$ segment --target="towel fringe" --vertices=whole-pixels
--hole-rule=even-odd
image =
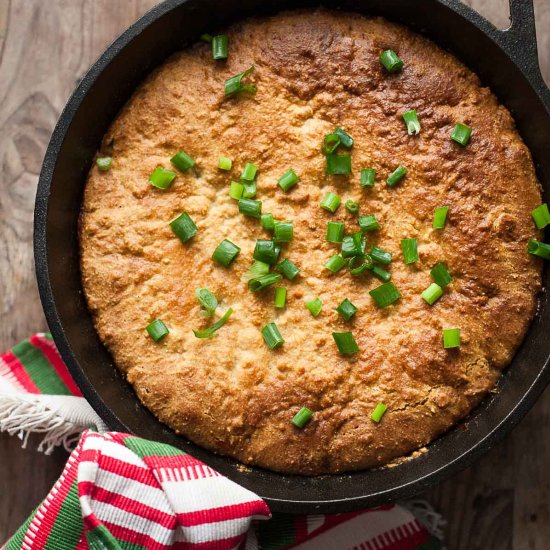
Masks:
[[[443,517],[443,516],[434,510],[430,503],[423,499],[411,499],[404,501],[398,503],[410,511],[426,528],[430,533],[433,536],[441,541],[444,541],[444,532],[447,522]]]

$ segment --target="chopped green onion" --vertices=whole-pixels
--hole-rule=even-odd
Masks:
[[[550,245],[533,239],[528,242],[528,252],[533,255],[538,256],[545,259],[550,259]]]
[[[336,211],[339,206],[341,202],[341,198],[333,192],[328,192],[324,197],[320,203],[320,207],[332,213]]]
[[[179,238],[183,243],[187,242],[189,240],[197,233],[198,229],[194,222],[186,212],[182,212],[182,214],[175,219],[169,224],[173,231]]]
[[[374,422],[379,423],[387,410],[387,406],[386,405],[382,403],[378,403],[375,408],[372,414],[371,413],[371,418]]]
[[[433,227],[435,229],[444,229],[446,224],[447,217],[449,208],[448,206],[444,206],[440,207],[437,207],[434,214]]]
[[[351,155],[347,154],[327,154],[326,157],[326,173],[329,175],[345,175],[351,173]]]
[[[359,203],[355,201],[351,200],[347,200],[345,204],[346,209],[352,214],[354,214],[358,213],[359,209]]]
[[[341,143],[339,135],[335,132],[331,133],[324,137],[323,146],[323,153],[326,155],[333,154]]]
[[[306,407],[302,407],[298,413],[292,418],[291,423],[296,427],[300,429],[304,428],[304,427],[311,419],[314,413],[310,409]]]
[[[550,222],[550,214],[547,202],[539,206],[532,211],[532,217],[538,229],[542,229],[546,227]]]
[[[284,243],[289,242],[293,240],[293,222],[284,221],[286,222],[275,222],[273,238],[275,242],[280,243]]]
[[[229,308],[221,318],[209,327],[203,330],[192,330],[197,338],[209,338],[214,336],[215,332],[221,328],[227,321],[233,312],[233,308]]]
[[[393,50],[389,49],[380,53],[379,59],[381,63],[385,68],[388,72],[393,73],[400,71],[404,65],[404,63]]]
[[[445,349],[455,348],[460,347],[461,342],[460,333],[460,328],[452,328],[450,329],[443,329],[443,345]]]
[[[388,187],[393,187],[398,183],[405,177],[407,173],[407,169],[402,165],[400,165],[389,175],[386,181]]]
[[[101,171],[107,171],[111,168],[112,164],[112,158],[110,157],[98,157],[97,159],[96,157],[96,162],[97,168]]]
[[[232,166],[232,160],[229,158],[224,156],[220,156],[218,160],[218,168],[227,171],[231,170]]]
[[[290,190],[299,180],[298,176],[293,169],[289,169],[278,181],[279,186],[286,192]]]
[[[352,333],[350,332],[337,333],[333,332],[332,335],[335,342],[341,354],[347,355],[354,354],[359,352],[359,348],[355,339]]]
[[[333,273],[335,273],[342,269],[346,263],[346,260],[340,255],[333,255],[324,265],[324,267]]]
[[[261,217],[261,226],[265,229],[269,231],[273,231],[275,226],[275,221],[273,215],[270,213],[266,214],[262,214]]]
[[[220,60],[227,59],[228,55],[228,35],[217,35],[212,38],[212,58],[215,60]]]
[[[225,267],[228,267],[235,259],[242,249],[227,239],[225,239],[217,246],[211,258]]]
[[[387,282],[391,280],[391,274],[387,271],[380,267],[375,265],[373,265],[371,269],[371,272],[379,279],[384,282]]]
[[[244,275],[245,279],[248,280],[260,277],[260,276],[268,274],[270,269],[270,265],[264,262],[259,261],[255,259],[254,261],[248,270]]]
[[[416,262],[419,258],[417,246],[417,238],[410,238],[408,239],[401,239],[401,247],[403,255],[403,260],[405,264],[410,264]]]
[[[281,335],[275,323],[268,323],[261,331],[264,340],[268,346],[271,350],[275,349],[281,346],[285,342]]]
[[[171,185],[173,181],[176,176],[176,173],[170,170],[165,169],[161,167],[157,167],[154,171],[149,178],[149,182],[154,186],[158,188],[163,190],[168,189]]]
[[[285,287],[277,287],[275,290],[275,295],[274,302],[275,308],[280,308],[278,309],[284,308],[286,304],[287,290]]]
[[[375,216],[376,215],[366,215],[358,217],[358,223],[360,227],[363,232],[368,232],[380,229],[380,225]]]
[[[432,283],[422,294],[421,296],[429,305],[433,305],[443,294],[443,289],[436,283]]]
[[[243,72],[236,75],[226,80],[224,87],[224,92],[226,97],[230,97],[244,91],[251,92],[256,92],[256,87],[252,85],[243,85],[241,80],[254,70],[254,66],[252,66]]]
[[[257,240],[256,243],[253,255],[254,259],[273,265],[277,262],[278,257],[280,253],[280,247],[276,245],[275,241],[269,240]]]
[[[256,182],[254,181],[250,182],[245,180],[241,180],[241,182],[243,186],[243,198],[250,199],[251,199],[255,198],[257,189],[256,186]]]
[[[392,254],[377,247],[373,246],[371,250],[370,255],[374,261],[384,265],[389,265],[392,260]]]
[[[280,281],[282,278],[281,274],[269,273],[259,277],[248,280],[248,288],[253,292],[257,292],[274,284]]]
[[[158,342],[164,338],[169,332],[167,327],[162,320],[156,319],[149,324],[146,328],[146,330],[151,338],[156,342]]]
[[[361,176],[360,183],[361,187],[373,187],[375,182],[376,176],[376,170],[372,168],[366,168],[361,170]]]
[[[430,272],[430,274],[435,283],[437,283],[440,287],[445,288],[448,284],[452,282],[453,279],[449,273],[447,269],[443,263],[439,262]]]
[[[210,316],[214,313],[218,305],[218,301],[214,294],[211,293],[208,289],[204,288],[197,288],[195,292],[196,297],[200,304],[202,309]]]
[[[349,262],[349,268],[350,274],[357,277],[368,270],[374,269],[373,264],[372,258],[368,255],[359,255],[351,258]]]
[[[339,305],[336,310],[346,321],[351,319],[356,313],[359,309],[346,297]]]
[[[392,304],[396,301],[401,297],[400,293],[392,282],[386,282],[380,286],[370,291],[369,293],[379,308],[384,308]]]
[[[339,138],[342,146],[348,149],[352,148],[354,141],[352,137],[340,127],[337,127],[334,132]]]
[[[183,151],[179,150],[169,161],[181,172],[186,172],[195,165],[195,161],[188,155]]]
[[[200,37],[200,40],[209,43],[211,43],[213,38],[212,35],[211,35],[207,33],[203,33]]]
[[[259,219],[261,217],[262,203],[263,202],[251,199],[243,198],[238,201],[239,212],[245,215]]]
[[[280,272],[283,276],[289,280],[293,280],[297,276],[299,272],[299,268],[295,265],[288,259],[284,259],[274,268]]]
[[[235,199],[236,200],[240,200],[243,196],[244,188],[243,184],[240,183],[235,181],[231,181],[229,194],[231,198]]]
[[[451,139],[460,145],[465,146],[469,143],[472,131],[470,127],[462,123],[457,123],[453,130],[451,134]]]
[[[247,163],[245,166],[241,175],[241,180],[250,181],[254,181],[255,178],[259,167],[251,163]]]
[[[403,113],[402,117],[407,127],[408,135],[418,135],[421,130],[421,126],[417,116],[416,110],[410,110]]]
[[[348,235],[343,238],[342,243],[341,253],[343,258],[345,258],[362,255],[364,251],[363,246],[363,235],[360,231],[351,235]]]
[[[311,301],[307,301],[305,304],[307,308],[310,312],[313,317],[317,317],[320,313],[323,305],[321,300],[317,297]]]
[[[344,223],[340,222],[335,222],[329,221],[328,223],[327,221],[326,241],[333,243],[341,243],[343,239],[344,235],[345,228]]]

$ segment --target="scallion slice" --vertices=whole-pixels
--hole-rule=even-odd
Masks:
[[[402,116],[407,128],[408,135],[418,135],[421,130],[421,126],[417,116],[416,110],[408,110],[410,111],[404,112]]]
[[[329,175],[345,175],[351,173],[351,155],[347,154],[333,154],[335,153],[326,155],[326,173]]]
[[[387,282],[391,280],[391,274],[387,271],[380,267],[375,265],[373,265],[370,270],[371,270],[372,274],[378,278],[380,280],[384,282]]]
[[[386,282],[380,286],[370,291],[369,293],[379,308],[384,308],[392,304],[398,300],[401,296],[399,292],[395,286],[392,282]]]
[[[342,269],[346,263],[346,260],[340,255],[334,255],[328,259],[324,266],[327,269],[333,273],[335,273]]]
[[[371,250],[370,255],[374,261],[384,265],[389,265],[392,260],[392,254],[377,247],[373,246]]]
[[[291,422],[295,427],[300,429],[304,428],[307,423],[312,419],[313,413],[310,409],[306,407],[302,407],[298,413],[292,418]]]
[[[264,262],[259,261],[255,259],[254,261],[248,270],[244,275],[244,277],[247,281],[251,279],[258,278],[261,276],[268,274],[270,269],[270,265]]]
[[[203,33],[200,37],[200,40],[207,43],[211,43],[213,38],[212,35],[211,35],[207,33]]]
[[[286,304],[287,290],[285,287],[277,287],[275,290],[275,295],[274,302],[275,308],[281,309],[285,307]]]
[[[259,219],[261,216],[262,206],[262,202],[257,200],[243,198],[238,201],[239,212],[245,215]]]
[[[297,276],[299,272],[299,268],[288,259],[284,259],[274,268],[280,272],[283,276],[289,280],[293,280]]]
[[[257,189],[255,181],[251,181],[241,180],[241,182],[243,186],[243,198],[248,199],[254,199],[256,196]]]
[[[348,149],[352,148],[354,141],[352,137],[340,127],[337,127],[334,132],[339,138],[342,146]]]
[[[275,222],[274,229],[273,240],[277,243],[284,243],[289,242],[293,240],[293,222],[286,221],[284,222]]]
[[[112,157],[99,157],[97,158],[96,159],[96,164],[97,168],[101,171],[107,171],[111,168],[112,164]]]
[[[434,266],[434,267],[430,272],[430,274],[435,283],[439,285],[440,287],[444,288],[452,282],[453,278],[449,273],[446,267],[443,263],[440,262]]]
[[[347,258],[362,255],[364,251],[363,248],[363,235],[360,231],[351,235],[348,235],[343,238],[342,243],[341,254],[343,258]]]
[[[215,60],[222,60],[227,59],[228,55],[228,36],[224,34],[222,35],[217,35],[212,38],[212,58]]]
[[[395,51],[389,49],[381,52],[379,59],[381,63],[389,73],[394,73],[399,71],[404,67],[404,62],[399,58]]]
[[[224,239],[217,247],[212,255],[212,259],[227,268],[235,259],[242,249],[227,239]]]
[[[236,75],[226,80],[224,87],[224,92],[226,97],[230,97],[244,91],[247,92],[256,92],[256,87],[252,85],[244,84],[243,86],[242,82],[243,78],[250,74],[254,70],[254,66],[252,66],[243,72]]]
[[[358,213],[359,209],[359,204],[357,201],[351,200],[347,200],[345,204],[345,206],[349,213],[354,214]]]
[[[304,302],[307,308],[310,312],[313,317],[317,317],[320,313],[322,309],[322,301],[317,297],[312,300]]]
[[[451,134],[451,139],[460,145],[465,146],[469,143],[472,131],[470,127],[462,123],[457,123],[453,130]]]
[[[375,408],[371,415],[371,418],[374,422],[379,423],[387,410],[387,406],[386,405],[382,403],[378,403]]]
[[[359,309],[346,297],[339,305],[336,310],[346,321],[350,320],[356,313]]]
[[[339,135],[335,132],[331,133],[324,137],[323,146],[323,153],[326,155],[335,153],[336,150],[341,143]]]
[[[461,343],[460,332],[460,328],[452,328],[450,329],[443,329],[443,345],[445,349],[448,349],[460,347]]]
[[[261,217],[261,226],[265,229],[269,231],[273,231],[275,226],[275,221],[273,216],[270,212],[266,214],[262,214]]]
[[[163,321],[159,319],[156,319],[149,324],[146,328],[146,330],[150,337],[156,342],[158,342],[164,338],[168,333],[169,335],[169,330]]]
[[[248,288],[253,292],[257,292],[274,284],[278,282],[282,279],[282,275],[273,273],[269,273],[259,277],[248,280]]]
[[[401,239],[401,247],[403,256],[403,260],[405,264],[415,263],[419,258],[416,238],[411,238],[407,239]]]
[[[549,209],[547,203],[543,203],[532,211],[532,217],[538,229],[542,229],[546,227],[550,222],[550,214]]]
[[[433,227],[435,229],[444,229],[446,224],[447,217],[449,208],[448,206],[444,206],[440,207],[437,207],[434,214]]]
[[[399,165],[388,177],[386,181],[388,187],[393,187],[398,183],[405,177],[407,173],[407,169],[403,165]]]
[[[354,276],[358,276],[362,274],[368,270],[374,269],[373,262],[372,258],[368,255],[358,255],[350,258],[349,264],[349,268],[350,274]]]
[[[336,211],[339,206],[341,202],[341,198],[333,192],[328,192],[321,201],[320,206],[324,209],[332,213]]]
[[[229,308],[222,317],[208,328],[201,330],[193,330],[196,337],[201,339],[213,337],[217,330],[218,330],[225,324],[233,312],[233,308]]]
[[[375,182],[376,176],[376,170],[372,168],[366,168],[361,170],[360,183],[361,187],[373,187]]]
[[[245,166],[241,175],[241,180],[250,181],[250,182],[255,180],[257,174],[258,168],[259,167],[251,163],[247,163]]]
[[[231,181],[229,194],[231,198],[235,199],[236,200],[240,200],[243,196],[244,188],[243,184],[240,183],[235,181]]]
[[[335,222],[329,221],[328,223],[327,221],[326,241],[333,243],[341,243],[344,237],[344,233],[345,229],[344,223],[340,222]]]
[[[211,293],[208,289],[204,288],[196,288],[195,293],[196,297],[201,307],[206,313],[208,316],[212,316],[218,306],[218,301],[214,294]]]
[[[274,241],[270,240],[257,240],[256,243],[253,255],[254,259],[273,265],[277,262],[278,257],[280,253],[280,248]]]
[[[289,169],[288,171],[284,173],[278,181],[278,185],[280,186],[283,191],[288,192],[293,186],[297,184],[299,180],[298,176],[293,169]]]
[[[436,301],[440,299],[443,294],[443,289],[437,283],[433,283],[422,293],[421,297],[430,305],[433,305]]]
[[[181,172],[186,172],[195,165],[195,161],[188,155],[183,151],[179,150],[169,161]]]
[[[220,156],[218,160],[218,168],[222,170],[228,171],[231,170],[232,166],[232,160],[229,158],[224,156]]]
[[[276,324],[274,323],[268,323],[261,331],[264,340],[268,346],[271,350],[275,349],[281,346],[285,342],[281,335]]]
[[[528,242],[528,252],[533,255],[540,257],[547,260],[550,259],[550,245],[533,239]]]
[[[176,176],[176,173],[170,170],[165,169],[161,167],[157,167],[153,172],[149,178],[149,181],[153,186],[163,190],[168,189],[171,185]]]
[[[358,223],[360,227],[363,232],[368,232],[378,230],[380,229],[380,225],[377,220],[375,215],[367,215],[358,217]]]
[[[169,224],[174,233],[178,236],[180,240],[184,243],[191,239],[198,231],[197,227],[191,218],[186,212],[182,212],[180,215]]]
[[[359,348],[355,339],[351,332],[345,332],[339,333],[333,332],[332,335],[335,342],[341,354],[348,355],[354,354],[359,352]]]

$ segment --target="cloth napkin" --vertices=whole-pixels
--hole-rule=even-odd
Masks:
[[[64,471],[46,498],[5,545],[2,550],[163,550],[167,549],[226,550],[340,549],[359,550],[436,550],[441,548],[441,518],[424,502],[418,501],[402,506],[393,504],[356,512],[328,515],[309,515],[271,514],[267,505],[255,494],[229,480],[205,464],[173,447],[123,433],[109,432],[103,422],[83,398],[62,360],[49,334],[35,334],[0,357],[0,429],[21,438],[25,447],[30,433],[43,433],[39,449],[48,454],[59,444],[72,451]]]

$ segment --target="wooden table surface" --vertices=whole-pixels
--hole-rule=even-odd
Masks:
[[[157,2],[151,0],[0,0],[0,350],[6,349],[33,332],[46,329],[36,286],[32,255],[32,224],[35,189],[42,160],[49,138],[59,114],[79,78],[102,51],[120,32]],[[424,495],[448,521],[446,541],[449,550],[550,549],[550,390],[548,390],[514,432],[473,466],[429,491]],[[36,440],[31,440],[30,448],[23,451],[17,438],[0,434],[0,543],[12,533],[46,494],[64,465],[66,454],[60,450],[48,457],[35,452]],[[535,0],[540,60],[545,79],[550,83],[550,0]],[[467,0],[468,4],[481,12],[499,28],[506,28],[509,16],[506,0]]]

